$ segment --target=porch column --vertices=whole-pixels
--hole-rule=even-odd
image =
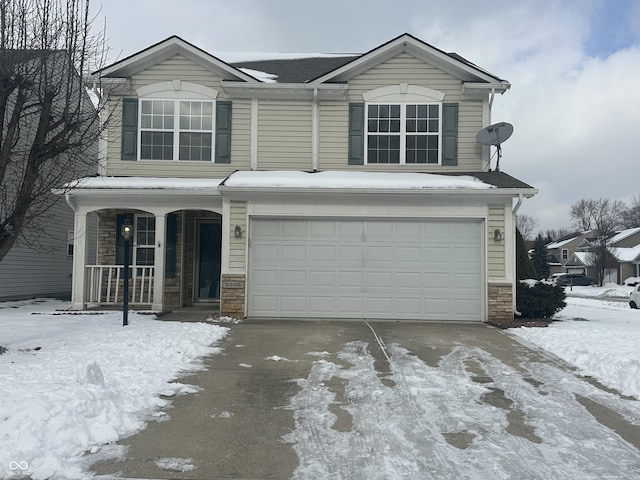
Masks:
[[[85,305],[85,269],[87,254],[86,236],[87,222],[87,212],[75,210],[74,219],[74,238],[73,255],[72,294],[72,310],[83,310]]]
[[[159,214],[155,213],[155,244],[154,267],[154,284],[152,309],[155,311],[162,311],[164,308],[164,289],[165,267],[165,247],[164,243],[166,239],[166,213]]]

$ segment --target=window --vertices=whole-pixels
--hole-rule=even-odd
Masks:
[[[74,231],[72,230],[68,230],[67,237],[67,256],[73,256],[74,250]]]
[[[563,260],[569,259],[568,258],[568,249],[562,249],[561,254]]]
[[[136,215],[135,219],[134,234],[134,257],[132,260],[132,265],[147,266],[154,266],[155,240],[155,217],[151,215]]]
[[[212,161],[213,127],[213,101],[149,100],[141,99],[140,104],[140,159],[147,160]]]
[[[368,104],[366,111],[366,163],[373,164],[440,164],[441,108],[440,103],[391,103],[389,104]]]

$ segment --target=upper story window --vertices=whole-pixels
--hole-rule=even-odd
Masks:
[[[562,249],[561,252],[561,256],[563,260],[569,259],[568,258],[568,249]]]
[[[231,131],[232,105],[231,101],[218,99],[218,91],[205,86],[179,80],[173,80],[140,87],[136,89],[137,97],[122,98],[121,160],[181,161],[227,163],[231,163]]]
[[[213,102],[206,101],[150,100],[140,99],[140,159],[147,160],[211,161],[213,144]]]
[[[366,132],[366,164],[440,164],[441,142],[440,138],[441,128],[441,105],[437,103],[402,103],[367,104]]]

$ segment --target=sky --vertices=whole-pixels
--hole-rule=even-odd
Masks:
[[[569,208],[581,198],[606,198],[628,202],[640,197],[640,155],[637,142],[640,135],[640,0],[515,0],[504,2],[481,0],[326,0],[319,2],[296,0],[107,0],[102,3],[93,0],[94,28],[105,30],[110,62],[121,59],[175,34],[224,60],[224,52],[364,53],[401,34],[407,32],[440,49],[456,53],[513,84],[510,90],[493,101],[492,123],[505,121],[514,124],[514,135],[502,145],[501,170],[539,189],[539,195],[524,202],[518,213],[536,218],[538,230],[570,227]]]

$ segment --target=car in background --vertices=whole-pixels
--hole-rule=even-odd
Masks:
[[[637,309],[640,305],[640,285],[638,285],[631,291],[629,300],[629,304],[630,308],[635,309]]]
[[[567,274],[557,278],[556,285],[561,286],[588,286],[593,285],[594,281],[590,278],[583,274]]]
[[[552,285],[556,285],[557,279],[568,274],[565,273],[553,273],[555,274],[551,274],[544,282]]]

